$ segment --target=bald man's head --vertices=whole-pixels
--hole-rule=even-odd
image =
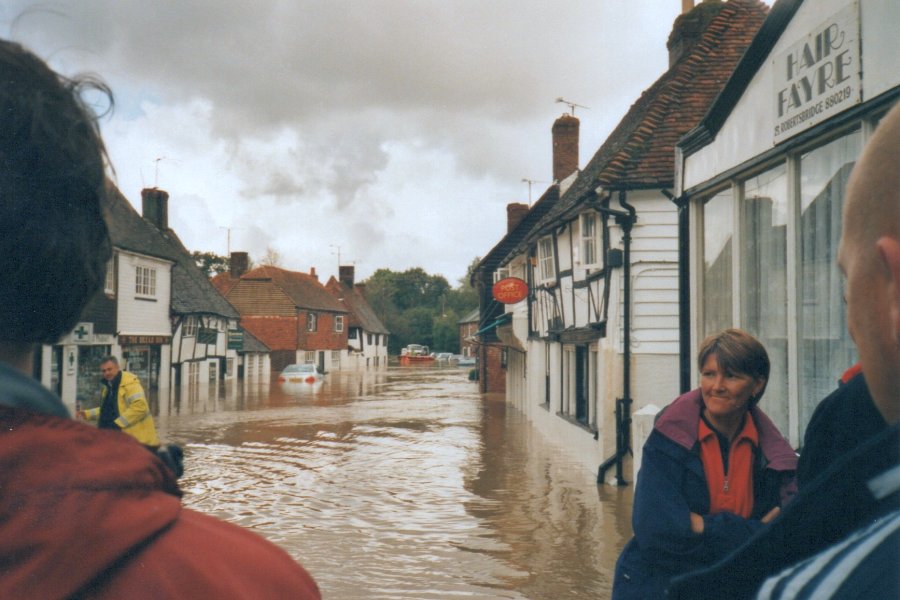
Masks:
[[[844,209],[842,234],[838,258],[840,266],[846,277],[846,298],[849,330],[860,352],[860,358],[870,390],[881,413],[891,423],[900,420],[900,105],[885,116],[865,148],[850,177]]]

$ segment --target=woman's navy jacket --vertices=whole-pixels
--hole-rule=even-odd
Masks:
[[[704,567],[725,556],[744,542],[763,525],[759,519],[776,506],[784,506],[796,492],[795,474],[798,456],[772,422],[758,407],[751,408],[749,413],[759,432],[759,447],[754,450],[754,510],[749,520],[728,512],[709,515],[710,499],[699,449],[698,426],[703,405],[700,389],[683,394],[661,412],[645,445],[634,498],[632,521],[634,534],[617,561],[613,595],[613,599],[638,598],[644,599],[664,597],[664,590],[671,577]],[[690,512],[704,515],[704,533],[699,535],[690,530]]]

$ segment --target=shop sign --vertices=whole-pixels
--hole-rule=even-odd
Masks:
[[[861,102],[861,49],[859,37],[859,10],[857,1],[853,3],[834,15],[788,49],[773,59],[774,100],[776,121],[773,125],[773,142],[779,143]]]
[[[60,344],[90,344],[94,343],[93,322],[79,322],[72,331],[57,342]]]
[[[239,351],[243,350],[243,332],[236,330],[229,330],[227,336],[228,334],[228,349],[231,349]]]
[[[492,290],[492,295],[495,300],[504,304],[513,304],[524,300],[528,295],[528,285],[524,280],[514,277],[509,277],[500,280],[493,285]]]
[[[165,345],[170,343],[171,336],[163,335],[130,335],[122,334],[118,336],[118,342],[120,346],[131,345]]]

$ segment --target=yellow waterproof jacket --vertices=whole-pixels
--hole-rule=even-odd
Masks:
[[[119,417],[114,421],[122,430],[136,438],[140,443],[151,446],[160,446],[148,401],[137,376],[127,371],[121,371],[121,378],[118,388],[117,401]],[[98,407],[84,411],[88,419],[95,420],[99,418],[101,409]],[[100,407],[102,405],[108,392],[106,387],[102,386]]]

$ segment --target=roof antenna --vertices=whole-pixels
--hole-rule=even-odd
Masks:
[[[159,162],[164,159],[167,158],[163,156],[155,158],[155,163],[154,186],[155,190],[158,186],[158,178]]]
[[[531,205],[532,197],[532,185],[538,183],[548,183],[545,181],[541,181],[524,178],[523,177],[521,181],[528,184],[528,204]]]
[[[582,105],[566,100],[562,97],[558,97],[555,101],[557,103],[563,103],[569,106],[571,112],[571,116],[575,117],[575,109],[576,107],[585,109],[590,111],[590,108],[586,106]]]

